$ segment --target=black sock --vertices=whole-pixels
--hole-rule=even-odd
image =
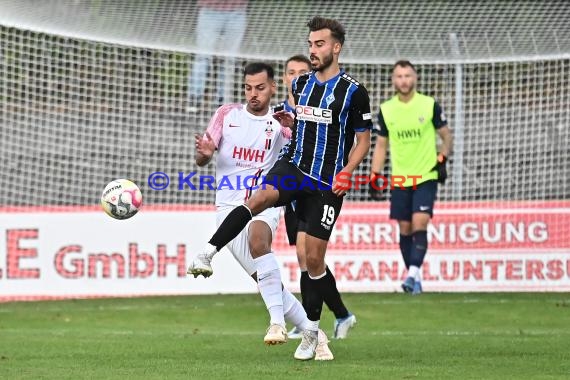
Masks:
[[[248,222],[252,219],[252,215],[249,209],[245,206],[241,205],[232,210],[227,216],[218,228],[210,240],[209,243],[215,246],[218,251],[219,251],[238,235],[246,226]]]
[[[307,286],[310,279],[307,271],[305,270],[306,271],[301,271],[300,284],[301,298],[302,302],[301,300],[302,305],[306,312],[307,312],[306,294],[307,294]]]
[[[413,241],[410,253],[410,266],[416,266],[420,269],[422,265],[427,251],[428,244],[427,237],[427,231],[417,231],[412,234]]]
[[[310,276],[307,282],[306,293],[306,309],[307,316],[310,321],[318,321],[320,320],[323,302],[323,298],[321,293],[319,289],[319,282],[323,280],[322,278],[317,280],[311,279]]]
[[[409,269],[410,264],[410,260],[411,248],[413,243],[413,239],[412,235],[404,235],[400,234],[400,240],[399,244],[401,253],[407,270],[408,269]]]
[[[326,270],[326,275],[320,280],[325,280],[322,284],[322,293],[324,302],[328,307],[334,314],[337,319],[344,318],[348,317],[349,313],[342,300],[339,292],[336,285],[336,281],[333,275],[327,265]]]

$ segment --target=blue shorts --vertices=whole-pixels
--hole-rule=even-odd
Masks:
[[[433,215],[433,207],[436,199],[437,187],[437,181],[433,180],[430,180],[417,185],[415,190],[411,187],[402,188],[396,187],[391,191],[390,218],[401,221],[412,221],[412,213],[420,212],[429,214],[431,218]]]

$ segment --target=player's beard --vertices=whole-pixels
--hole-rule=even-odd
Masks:
[[[327,56],[323,57],[323,59],[322,60],[317,57],[313,55],[314,56],[311,56],[316,58],[318,63],[315,65],[313,60],[311,60],[311,65],[313,70],[317,72],[326,70],[326,69],[332,65],[333,61],[333,55],[332,53]],[[317,64],[320,63],[320,65]]]
[[[402,87],[396,86],[395,87],[397,93],[404,96],[408,96],[409,95],[415,91],[415,85],[412,84],[408,89],[404,90],[403,91]]]
[[[255,114],[260,114],[265,112],[262,112],[268,108],[261,102],[260,102],[257,98],[255,102],[253,102],[249,101],[247,105],[247,109],[250,113]]]

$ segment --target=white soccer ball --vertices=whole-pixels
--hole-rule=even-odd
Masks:
[[[135,183],[126,179],[117,179],[108,184],[103,191],[101,198],[101,204],[104,211],[110,216],[116,219],[128,219],[135,215],[139,210],[142,205],[142,193]]]

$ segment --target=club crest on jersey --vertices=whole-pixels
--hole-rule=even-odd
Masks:
[[[272,135],[273,131],[273,129],[271,125],[271,122],[268,122],[266,127],[265,130],[266,135],[269,137]]]
[[[314,122],[319,123],[332,124],[332,110],[324,108],[313,107],[309,106],[299,105],[295,107],[296,117],[298,120]]]
[[[335,99],[334,94],[329,94],[331,95],[327,96],[325,100],[326,100],[327,108]]]
[[[422,124],[426,121],[425,120],[424,116],[419,116],[419,117],[418,119],[421,124]]]

